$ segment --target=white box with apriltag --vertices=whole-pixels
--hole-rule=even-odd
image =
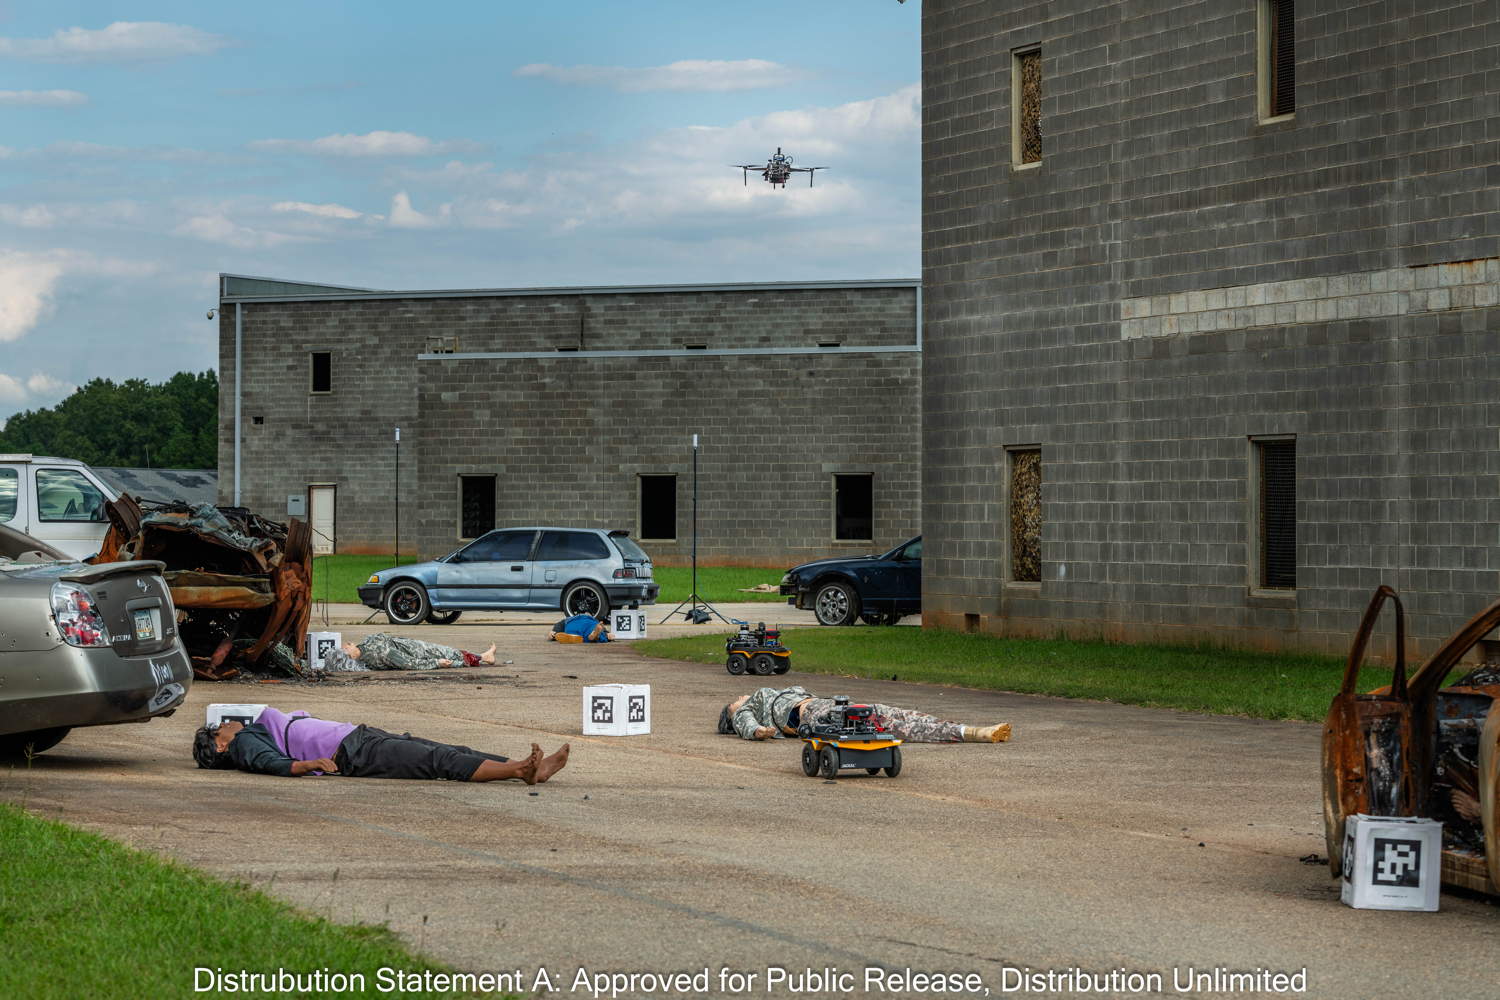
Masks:
[[[624,640],[647,638],[647,612],[636,609],[624,609],[611,611],[610,631],[612,640]]]
[[[316,670],[324,669],[324,659],[328,653],[339,649],[342,644],[340,632],[322,631],[311,631],[306,634],[306,655],[310,668]]]
[[[584,735],[597,735],[616,736],[646,734],[650,732],[650,685],[605,684],[584,687],[582,697],[582,731]]]
[[[1424,818],[1372,816],[1356,813],[1346,819],[1342,861],[1341,901],[1354,908],[1437,912],[1439,906],[1442,838],[1440,822]]]
[[[206,725],[213,727],[227,721],[236,721],[249,726],[268,706],[264,704],[242,703],[215,703],[207,706]]]

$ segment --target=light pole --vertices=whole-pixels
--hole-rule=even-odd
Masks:
[[[395,535],[393,565],[399,565],[399,509],[400,505],[399,484],[400,428],[396,426],[394,436],[395,483],[394,496],[394,537]]]

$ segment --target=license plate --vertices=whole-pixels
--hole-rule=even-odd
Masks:
[[[149,608],[132,611],[135,636],[137,641],[154,639],[157,635],[157,630],[154,611]]]

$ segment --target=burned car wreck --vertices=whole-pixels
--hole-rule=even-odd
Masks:
[[[1336,876],[1341,870],[1345,819],[1354,814],[1427,817],[1443,822],[1442,882],[1449,885],[1500,896],[1500,711],[1494,710],[1500,691],[1500,644],[1485,639],[1500,623],[1500,600],[1485,608],[1439,646],[1408,679],[1406,670],[1404,610],[1395,591],[1384,585],[1377,590],[1364,615],[1349,654],[1341,689],[1331,704],[1323,735],[1323,791],[1325,831],[1330,867]],[[1381,608],[1389,600],[1394,616],[1394,666],[1391,686],[1361,695],[1353,689]],[[1484,662],[1444,687],[1449,674],[1477,644]]]
[[[165,565],[164,577],[178,612],[180,635],[198,679],[225,680],[242,674],[300,675],[302,650],[311,610],[311,532],[306,524],[294,519],[286,526],[239,508],[175,502],[136,501],[125,495],[105,507],[111,524],[94,564],[127,560],[157,560]]]

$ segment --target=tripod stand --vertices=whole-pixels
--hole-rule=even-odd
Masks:
[[[688,621],[694,624],[701,624],[709,622],[713,616],[728,624],[732,624],[721,613],[705,600],[700,597],[697,591],[697,550],[698,464],[699,436],[695,433],[692,437],[693,463],[692,529],[691,557],[692,579],[690,595],[681,602],[658,623],[663,624],[674,615],[681,612]],[[687,611],[682,611],[683,606],[692,604]]]

